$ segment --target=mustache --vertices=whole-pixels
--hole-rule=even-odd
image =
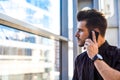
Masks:
[[[77,37],[77,40],[81,40],[81,39]]]

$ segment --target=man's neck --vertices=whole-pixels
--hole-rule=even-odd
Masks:
[[[98,42],[98,47],[100,47],[103,43],[104,45],[105,39],[105,38],[100,36],[99,35]]]

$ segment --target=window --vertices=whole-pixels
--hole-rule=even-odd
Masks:
[[[53,0],[55,1],[51,0],[0,0],[0,13],[2,13],[14,18],[18,19],[33,25],[36,27],[42,28],[46,30],[56,34],[59,35],[60,35],[60,1],[58,0]]]
[[[6,80],[6,78],[9,80],[17,80],[15,79],[24,80],[59,80],[60,72],[59,70],[60,66],[59,61],[60,63],[59,52],[59,41],[54,40],[46,38],[33,34],[29,33],[19,30],[7,26],[1,25],[0,26],[0,57],[1,55],[0,62],[0,70],[2,74],[2,76],[0,73],[0,76],[1,80]],[[9,65],[9,69],[8,67]]]

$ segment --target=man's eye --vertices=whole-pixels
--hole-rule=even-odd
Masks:
[[[78,30],[79,33],[83,31],[82,30]]]

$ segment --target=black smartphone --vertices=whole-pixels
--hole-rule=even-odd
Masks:
[[[88,38],[92,40],[93,41],[92,35],[92,31],[90,31],[89,34]],[[97,41],[98,40],[99,32],[95,31],[93,32],[95,32],[96,40]]]

